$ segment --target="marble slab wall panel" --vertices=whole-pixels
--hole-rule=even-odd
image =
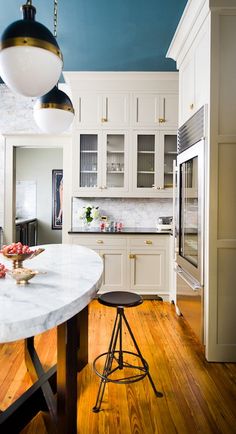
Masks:
[[[3,228],[4,222],[4,179],[4,160],[5,154],[4,149],[4,139],[0,137],[0,226],[2,226]]]
[[[4,84],[0,84],[0,98],[1,102],[0,109],[0,133],[3,134],[33,133],[39,133],[40,131],[37,126],[34,120],[33,115],[33,106],[35,102],[36,98],[25,97],[11,92]]]
[[[99,207],[100,214],[105,215],[112,221],[122,222],[125,227],[155,227],[159,216],[173,216],[173,209],[172,211],[173,204],[172,199],[160,199],[114,198],[111,199],[107,198],[91,198],[89,199],[73,198],[72,205],[72,228],[80,227],[82,222],[79,216],[81,209],[88,204]]]
[[[27,181],[16,181],[16,216],[21,219],[24,219],[35,218],[37,214],[36,203],[36,181],[29,181],[25,180]]]

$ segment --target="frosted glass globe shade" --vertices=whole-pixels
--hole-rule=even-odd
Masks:
[[[41,48],[28,46],[15,46],[4,49],[0,53],[0,75],[8,87],[15,92],[25,96],[32,97],[43,95],[52,89],[59,80],[61,73],[63,64],[62,59],[52,52]]]
[[[36,123],[41,130],[46,133],[50,134],[54,134],[61,133],[67,130],[71,125],[74,118],[74,113],[65,110],[52,108],[42,108],[40,109],[34,109],[34,118]]]

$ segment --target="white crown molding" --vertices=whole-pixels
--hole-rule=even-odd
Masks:
[[[178,92],[178,71],[168,72],[93,72],[65,71],[63,73],[66,83],[71,87],[73,97],[76,93],[85,91],[88,92],[121,92],[152,91],[155,89],[158,91],[174,92]]]
[[[182,58],[186,54],[194,40],[199,30],[203,25],[207,18],[210,12],[214,12],[229,13],[236,9],[236,0],[189,0],[186,6],[171,43],[166,55],[166,57],[174,59],[177,63],[178,68]]]

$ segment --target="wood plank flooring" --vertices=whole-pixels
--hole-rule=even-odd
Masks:
[[[156,398],[147,378],[139,382],[127,385],[107,384],[101,413],[95,414],[91,410],[95,403],[99,380],[92,370],[92,361],[99,354],[107,350],[115,313],[114,309],[102,306],[95,300],[90,305],[90,346],[89,363],[78,377],[79,398],[78,403],[78,434],[85,434],[232,434],[236,434],[236,364],[209,363],[205,360],[203,348],[195,338],[184,319],[176,316],[173,306],[167,303],[147,299],[141,306],[126,310],[126,315],[143,354],[149,364],[151,374],[158,389],[165,395],[161,398]],[[31,385],[23,360],[23,342],[0,345],[0,407],[2,411]],[[43,363],[48,368],[56,362],[56,331],[52,330],[36,337],[36,347]],[[23,430],[21,434],[46,434],[46,430],[43,416],[39,415]],[[132,351],[132,346],[125,332],[125,340],[128,350]]]

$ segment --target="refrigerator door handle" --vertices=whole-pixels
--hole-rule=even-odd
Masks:
[[[175,272],[179,275],[180,275],[183,280],[191,287],[193,291],[197,291],[200,289],[202,289],[202,287],[199,282],[198,282],[182,269],[182,268],[178,266],[175,268]]]

